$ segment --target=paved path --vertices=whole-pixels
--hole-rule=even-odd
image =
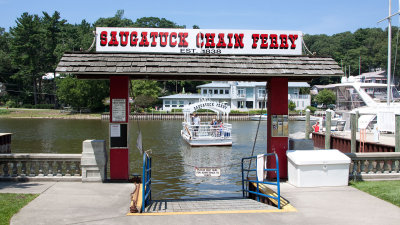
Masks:
[[[54,182],[43,183],[0,183],[0,192],[9,192],[42,193],[39,197],[34,200],[12,218],[11,224],[163,224],[192,224],[214,224],[218,225],[229,224],[308,224],[312,225],[347,224],[361,224],[365,225],[372,224],[398,225],[400,220],[400,208],[370,195],[348,186],[344,187],[296,188],[284,182],[281,187],[283,196],[296,208],[298,212],[246,213],[238,213],[195,215],[166,215],[126,216],[129,206],[129,196],[133,189],[133,184],[103,183]]]

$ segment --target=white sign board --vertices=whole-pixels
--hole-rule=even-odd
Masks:
[[[121,135],[120,128],[120,124],[110,124],[110,137],[120,137]]]
[[[215,177],[219,177],[221,175],[221,171],[220,168],[213,168],[209,167],[197,168],[196,166],[195,171],[195,176],[200,177],[206,177],[210,176]]]
[[[230,30],[208,29],[176,29],[154,28],[124,28],[96,27],[96,52],[138,52],[192,54],[239,54],[278,55],[302,55],[302,31],[274,30]]]
[[[112,122],[122,122],[126,121],[126,99],[112,99]]]

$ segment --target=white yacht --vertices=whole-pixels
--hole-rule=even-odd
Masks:
[[[342,115],[342,119],[347,121],[345,126],[345,130],[350,129],[350,113],[358,111],[360,116],[358,123],[358,127],[361,128],[372,129],[374,124],[376,124],[381,132],[385,132],[394,133],[395,129],[395,114],[400,114],[400,96],[394,85],[391,85],[391,95],[388,94],[387,89],[387,84],[381,83],[363,83],[351,76],[349,78],[343,77],[340,84],[330,84],[323,87],[332,90],[336,93],[336,105],[335,112]],[[387,104],[387,99],[390,95],[390,105]]]

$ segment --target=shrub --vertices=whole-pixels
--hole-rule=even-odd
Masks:
[[[308,108],[313,115],[317,109],[316,107],[311,106],[307,106],[307,110]]]
[[[0,115],[5,115],[10,113],[10,111],[6,109],[0,109]]]
[[[290,111],[294,111],[296,108],[296,104],[292,101],[290,101],[288,105],[288,107]]]
[[[176,112],[183,112],[183,109],[173,109],[170,111],[175,113]]]
[[[16,101],[12,100],[8,100],[6,103],[6,106],[11,108],[15,108],[19,106],[18,105]]]

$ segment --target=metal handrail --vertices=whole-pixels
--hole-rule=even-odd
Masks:
[[[146,207],[146,206],[150,205],[151,201],[151,163],[152,159],[151,158],[147,153],[144,153],[143,156],[143,167],[142,186],[142,201],[143,199],[142,208],[142,212],[144,212]]]
[[[251,180],[247,177],[246,179],[244,176],[244,171],[253,172],[258,170],[254,169],[245,169],[244,166],[244,161],[246,160],[250,160],[254,158],[257,158],[257,156],[248,157],[242,158],[241,164],[242,174],[242,187],[243,197],[245,197],[246,193],[248,193],[255,194],[257,197],[257,201],[260,201],[260,196],[276,199],[278,202],[278,209],[281,209],[280,194],[280,183],[279,166],[279,162],[278,157],[276,153],[268,153],[263,155],[266,156],[275,156],[276,164],[276,168],[267,168],[263,170],[266,171],[275,171],[277,176],[277,181],[275,182],[261,181],[255,180]],[[276,185],[277,187],[277,197],[261,193],[259,189],[259,183],[263,184]],[[256,183],[256,192],[252,191],[250,191],[248,186],[251,182]],[[256,162],[256,169],[257,167],[257,160]],[[247,182],[247,185],[245,185],[245,182]]]

